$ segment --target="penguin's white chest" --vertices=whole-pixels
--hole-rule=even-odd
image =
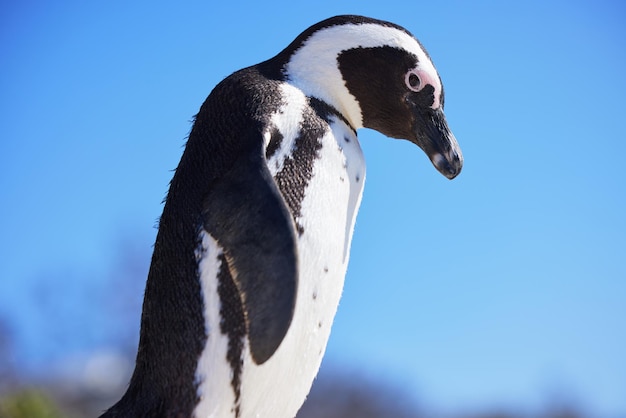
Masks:
[[[267,160],[268,167],[278,185],[287,184],[282,177],[295,158],[305,159],[305,173],[298,173],[305,181],[294,182],[303,187],[295,195],[299,197],[294,215],[296,226],[299,272],[295,311],[289,330],[276,352],[263,364],[257,365],[250,355],[247,339],[244,341],[239,388],[234,388],[231,361],[227,360],[229,337],[220,332],[220,302],[217,290],[217,278],[222,250],[217,242],[206,232],[202,231],[202,247],[199,251],[199,270],[205,304],[205,323],[208,333],[207,342],[196,372],[200,402],[195,411],[196,418],[225,417],[292,418],[297,412],[309,391],[321,363],[341,294],[348,262],[351,239],[357,211],[360,204],[365,176],[364,158],[355,134],[342,120],[332,116],[319,137],[306,139],[301,131],[305,121],[308,105],[306,98],[294,88],[285,85],[282,90],[288,104],[273,116],[271,129],[280,133],[281,140]],[[269,129],[265,141],[271,140]]]

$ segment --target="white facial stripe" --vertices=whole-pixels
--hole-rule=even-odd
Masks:
[[[287,66],[286,71],[290,83],[299,88],[307,95],[319,98],[337,108],[350,122],[357,129],[362,127],[362,116],[359,104],[347,89],[337,64],[337,57],[343,51],[355,48],[369,48],[387,46],[402,48],[414,54],[418,60],[418,69],[423,75],[423,80],[435,88],[435,101],[438,105],[442,89],[437,73],[431,61],[415,39],[405,32],[392,27],[388,27],[372,23],[366,24],[350,24],[335,26],[323,29],[313,34],[292,56]]]

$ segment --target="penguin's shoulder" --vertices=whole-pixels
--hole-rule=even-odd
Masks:
[[[264,141],[263,134],[269,122],[270,116],[279,109],[283,100],[280,91],[280,81],[270,79],[261,74],[256,65],[235,72],[218,83],[205,100],[194,118],[191,130],[186,142],[185,149],[175,173],[169,193],[176,193],[178,189],[185,196],[181,199],[167,199],[181,202],[189,198],[202,199],[222,176],[229,171],[242,155],[263,153]]]
[[[219,132],[226,134],[245,127],[238,124],[238,122],[255,121],[257,129],[262,124],[267,122],[270,115],[277,111],[284,101],[280,87],[284,82],[278,79],[269,78],[263,74],[259,66],[251,66],[235,72],[216,85],[203,104],[195,119],[195,124],[201,123],[222,124],[224,128],[228,126],[229,130]]]
[[[225,267],[238,292],[253,360],[260,364],[269,359],[280,344],[291,322],[295,303],[298,269],[294,220],[266,164],[265,151],[267,144],[266,133],[273,114],[278,113],[286,99],[279,88],[283,82],[269,78],[260,73],[258,67],[249,67],[232,74],[217,85],[203,104],[195,120],[179,170],[184,170],[180,177],[181,182],[199,184],[200,191],[193,196],[201,196],[200,227],[216,241],[224,255]]]

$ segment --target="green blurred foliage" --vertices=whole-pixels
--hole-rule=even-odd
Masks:
[[[69,418],[67,413],[62,412],[53,399],[48,396],[42,391],[35,389],[25,389],[17,392],[5,395],[0,398],[0,418]]]

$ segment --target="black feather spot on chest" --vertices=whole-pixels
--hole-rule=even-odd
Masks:
[[[325,114],[321,115],[312,107],[307,107],[304,112],[298,136],[295,140],[291,152],[284,162],[283,167],[275,176],[275,180],[295,221],[297,231],[300,236],[304,233],[304,229],[299,220],[301,216],[302,203],[307,188],[313,175],[314,162],[319,158],[319,152],[322,147],[322,138],[329,129]]]

